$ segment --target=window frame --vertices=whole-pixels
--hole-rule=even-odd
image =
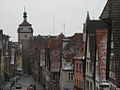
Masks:
[[[78,63],[76,63],[76,72],[78,72]]]
[[[68,81],[74,81],[74,76],[73,72],[68,72],[67,75],[68,79],[67,77]]]
[[[79,71],[81,74],[82,70],[82,65],[83,64],[79,63]]]

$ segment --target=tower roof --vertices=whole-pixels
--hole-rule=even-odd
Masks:
[[[30,26],[32,25],[28,22],[27,21],[27,13],[24,8],[23,18],[23,22],[18,26]]]
[[[30,26],[32,25],[25,20],[18,26]]]

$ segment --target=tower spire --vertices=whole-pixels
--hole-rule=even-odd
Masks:
[[[26,7],[24,5],[24,12],[26,12]]]
[[[24,11],[23,16],[25,22],[27,19],[27,15],[25,5],[24,7]]]
[[[86,20],[90,20],[89,11],[87,11],[87,15]]]

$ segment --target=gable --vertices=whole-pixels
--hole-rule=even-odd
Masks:
[[[103,10],[102,15],[101,13],[100,19],[105,19],[109,18],[110,5],[110,0],[108,0],[106,5]]]

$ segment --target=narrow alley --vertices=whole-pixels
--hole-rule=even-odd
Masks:
[[[36,89],[39,90],[43,90],[43,88],[37,81],[33,81],[35,80],[30,76],[26,74],[25,74],[19,78],[21,79],[17,81],[19,82],[16,82],[12,88],[10,89],[13,90],[27,90],[27,88],[31,85],[29,84],[36,85]],[[20,86],[21,84],[21,89],[16,89],[17,85],[19,85]]]

